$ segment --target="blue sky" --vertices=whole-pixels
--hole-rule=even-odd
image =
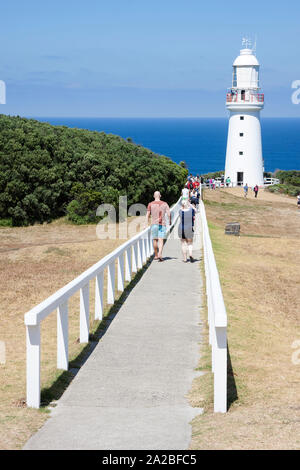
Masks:
[[[18,1],[13,0],[1,4],[0,53],[0,79],[7,83],[7,104],[0,106],[0,113],[25,116],[156,117],[188,117],[225,116],[225,90],[231,85],[232,63],[241,48],[241,37],[257,35],[257,56],[261,64],[261,80],[266,96],[265,116],[300,116],[300,107],[291,103],[291,82],[300,78],[300,57],[299,48],[300,26],[300,1],[270,2],[254,1],[250,2],[185,0],[84,0]]]

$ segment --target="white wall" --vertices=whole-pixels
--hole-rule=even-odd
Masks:
[[[230,177],[234,184],[237,180],[237,172],[244,172],[243,184],[247,183],[248,186],[263,185],[263,172],[262,149],[261,138],[260,111],[245,111],[239,110],[230,112],[227,146],[225,172],[225,177]],[[244,116],[244,120],[240,120],[240,116]],[[238,155],[241,150],[244,155]],[[240,133],[244,134],[241,138]]]

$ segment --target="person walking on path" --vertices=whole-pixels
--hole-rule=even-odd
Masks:
[[[248,194],[248,187],[247,183],[245,184],[243,190],[244,188],[244,197],[246,198]]]
[[[151,230],[153,241],[153,246],[155,255],[154,258],[159,261],[163,261],[162,254],[164,243],[166,236],[166,215],[169,219],[169,223],[171,226],[171,214],[169,206],[167,203],[161,200],[161,195],[159,191],[154,192],[154,200],[148,204],[146,218],[146,225],[148,225],[151,216]]]
[[[300,211],[300,192],[297,196],[297,206]]]
[[[226,180],[226,187],[229,187],[231,183],[231,181],[230,177],[227,177]]]
[[[197,199],[198,195],[197,197],[197,191],[194,189],[193,189],[190,195],[190,201],[191,205],[195,208],[193,209],[197,209],[197,204],[199,203],[199,199]]]
[[[181,246],[183,257],[183,262],[187,263],[187,257],[189,254],[190,261],[193,263],[194,259],[192,255],[193,247],[194,228],[195,214],[195,209],[187,204],[185,200],[184,202],[183,200],[181,208],[179,211],[179,216],[178,235],[181,240]]]
[[[193,189],[197,191],[199,190],[200,184],[199,177],[197,176],[193,184]]]
[[[259,189],[258,185],[254,185],[256,186],[253,188],[253,190],[255,194],[255,198],[257,198],[258,191]]]
[[[190,199],[190,189],[188,188],[188,184],[186,184],[184,188],[182,190],[182,200],[189,201]]]

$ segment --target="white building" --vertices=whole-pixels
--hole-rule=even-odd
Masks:
[[[226,106],[230,113],[229,122],[225,170],[225,179],[229,176],[233,185],[242,185],[247,183],[250,187],[263,185],[263,165],[261,135],[260,112],[264,105],[264,94],[260,93],[259,78],[259,63],[253,51],[249,46],[249,41],[243,41],[247,44],[240,52],[240,54],[233,63],[233,75],[232,86],[227,93]]]

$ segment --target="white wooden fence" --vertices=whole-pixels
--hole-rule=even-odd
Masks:
[[[68,301],[76,292],[80,291],[80,343],[89,343],[90,291],[90,282],[95,280],[95,320],[101,320],[103,315],[104,272],[107,268],[107,304],[113,305],[115,300],[115,289],[122,292],[124,288],[125,281],[130,281],[133,273],[141,269],[153,252],[150,226],[123,244],[48,298],[25,314],[27,359],[27,407],[39,408],[40,404],[41,362],[41,339],[40,326],[42,321],[55,310],[57,310],[57,369],[68,370],[68,338],[69,334],[68,321]],[[167,235],[171,229],[177,221],[180,204],[180,200],[171,208],[172,224],[168,228]],[[117,286],[115,286],[115,267],[117,259]]]
[[[209,341],[212,351],[212,371],[214,374],[214,411],[223,413],[227,412],[227,315],[214,254],[208,228],[205,209],[203,202],[201,200],[200,205],[200,209],[203,231],[203,241],[204,259],[206,282],[206,288],[208,311],[209,335]]]
[[[264,186],[268,186],[275,185],[280,183],[280,180],[276,178],[264,178]]]

